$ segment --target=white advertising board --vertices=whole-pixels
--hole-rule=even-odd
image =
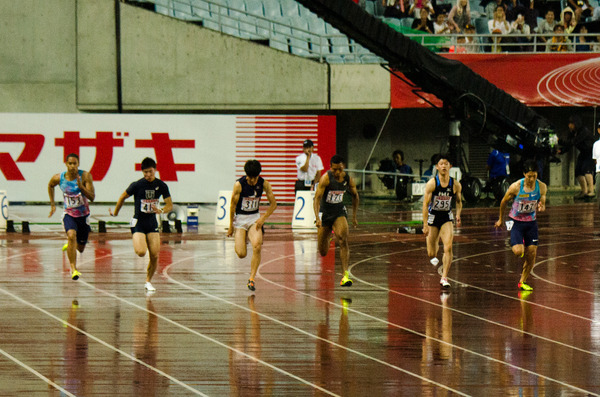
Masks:
[[[0,190],[6,190],[11,202],[48,202],[47,186],[52,175],[65,171],[64,157],[71,152],[80,155],[80,169],[91,171],[94,181],[97,202],[115,202],[130,183],[143,177],[139,168],[143,158],[150,157],[156,160],[159,178],[167,183],[174,202],[214,202],[219,190],[230,190],[235,180],[236,142],[235,116],[193,115],[121,114],[37,114],[5,113],[0,115]],[[60,202],[60,192],[56,191],[55,198]]]

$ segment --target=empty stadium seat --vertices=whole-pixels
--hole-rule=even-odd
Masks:
[[[281,15],[284,17],[296,17],[300,16],[300,12],[298,4],[295,0],[280,0],[281,11]]]
[[[172,1],[173,0],[156,0],[155,3],[155,12],[159,13],[163,15],[172,16],[174,16]]]
[[[281,8],[280,4],[278,0],[263,0],[264,16],[270,19],[280,19],[282,15],[281,12]]]
[[[202,0],[191,0],[191,7],[193,16],[203,20],[206,19],[210,19],[211,17],[209,4],[206,1]]]
[[[263,5],[262,1],[258,0],[245,0],[245,8],[248,14],[254,15],[257,16],[264,16],[264,12]]]

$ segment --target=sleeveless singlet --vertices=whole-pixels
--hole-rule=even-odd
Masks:
[[[90,213],[88,199],[82,193],[77,183],[77,179],[70,181],[65,179],[66,171],[61,173],[60,177],[59,188],[63,191],[64,205],[64,212],[69,215],[75,217],[81,217],[86,216]],[[78,169],[79,177],[82,177],[84,171]]]
[[[264,179],[260,176],[255,186],[250,186],[247,181],[247,177],[244,176],[237,181],[241,184],[242,190],[239,200],[236,207],[236,214],[240,214],[247,215],[259,213],[259,206],[261,197],[263,192]]]
[[[539,188],[539,183],[536,179],[535,187],[533,191],[529,192],[524,192],[524,178],[520,180],[520,188],[518,193],[513,202],[511,209],[509,213],[509,217],[518,221],[535,221],[536,217],[537,204],[541,196]]]

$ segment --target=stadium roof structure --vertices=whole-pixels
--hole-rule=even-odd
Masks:
[[[443,102],[443,109],[449,119],[458,120],[471,131],[480,133],[491,146],[504,151],[523,154],[528,157],[538,154],[551,155],[555,140],[552,127],[549,121],[538,114],[533,110],[473,71],[461,62],[440,56],[407,37],[372,15],[350,0],[296,0],[358,43],[388,62],[386,66],[391,73],[413,85],[415,93],[424,92],[434,95]]]

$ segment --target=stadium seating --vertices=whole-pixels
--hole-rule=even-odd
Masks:
[[[379,63],[383,61],[365,49],[355,44],[351,45],[347,37],[308,9],[293,0],[146,0],[154,4],[156,12],[183,20],[200,23],[206,28],[244,39],[268,41],[270,47],[299,56],[325,60],[332,63],[352,62]],[[374,5],[373,1],[367,1],[367,4]]]

